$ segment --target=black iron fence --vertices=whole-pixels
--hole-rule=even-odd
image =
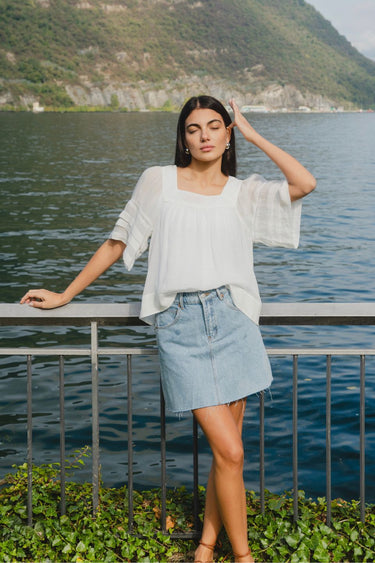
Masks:
[[[64,357],[83,356],[91,358],[92,399],[91,412],[92,434],[92,482],[93,488],[92,508],[95,515],[99,502],[100,460],[99,435],[99,358],[106,355],[126,358],[127,380],[128,497],[129,531],[133,531],[134,520],[133,515],[133,437],[132,358],[138,355],[157,355],[156,349],[151,347],[135,348],[100,346],[98,338],[98,327],[104,325],[139,325],[139,304],[71,304],[59,309],[44,311],[30,307],[12,304],[0,304],[0,326],[55,326],[59,325],[76,326],[89,326],[91,335],[90,346],[86,348],[72,348],[24,347],[0,348],[0,356],[25,356],[27,365],[27,456],[28,478],[28,523],[32,524],[32,503],[33,419],[32,396],[33,358],[51,356],[59,358],[59,395],[61,514],[65,513],[66,506],[65,497],[66,478],[65,471]],[[375,348],[366,349],[358,348],[312,348],[294,348],[268,349],[269,356],[291,356],[293,360],[293,480],[294,518],[298,519],[298,360],[300,356],[326,356],[326,479],[327,521],[331,521],[331,365],[333,356],[355,356],[359,357],[360,403],[360,460],[360,504],[361,520],[365,521],[366,478],[365,438],[366,434],[365,420],[366,356],[375,356]],[[266,325],[375,325],[375,304],[363,303],[346,304],[304,303],[268,303],[263,305],[261,323]],[[163,532],[167,532],[166,513],[167,481],[166,476],[166,420],[163,394],[160,388],[161,519]],[[192,449],[194,474],[193,487],[193,505],[194,529],[177,537],[193,537],[197,535],[199,526],[198,469],[198,428],[193,418],[193,432]],[[261,511],[265,511],[265,457],[264,453],[265,433],[264,397],[262,392],[259,397],[260,405],[259,463]]]

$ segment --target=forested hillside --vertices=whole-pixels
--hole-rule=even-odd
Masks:
[[[243,103],[271,103],[273,97],[286,105],[303,101],[309,98],[316,104],[324,102],[362,107],[375,107],[375,63],[363,56],[311,6],[303,0],[166,0],[0,0],[0,105],[27,105],[34,100],[49,106],[68,106],[77,104],[121,106],[130,109],[152,106],[166,108],[178,103],[191,91],[211,91],[219,97],[233,90]]]

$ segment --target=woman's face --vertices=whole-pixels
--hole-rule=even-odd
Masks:
[[[192,111],[185,122],[185,143],[190,152],[192,159],[209,162],[221,158],[230,139],[230,132],[225,125],[222,116],[215,111],[210,109],[199,108]]]

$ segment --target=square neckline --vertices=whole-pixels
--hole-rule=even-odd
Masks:
[[[182,189],[178,187],[178,176],[177,172],[178,168],[177,165],[174,165],[174,182],[176,191],[179,192],[184,193],[191,194],[194,196],[198,196],[206,198],[219,198],[223,196],[230,181],[231,177],[230,174],[227,178],[227,180],[223,187],[221,192],[219,194],[215,194],[209,195]]]

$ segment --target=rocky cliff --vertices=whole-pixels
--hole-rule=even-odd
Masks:
[[[235,96],[241,105],[263,105],[271,109],[294,109],[304,106],[319,110],[326,110],[333,106],[358,107],[375,107],[375,63],[360,54],[311,6],[303,0],[200,0],[86,0],[3,0],[0,4],[0,106],[30,106],[34,101],[48,107],[96,106],[128,109],[179,108],[186,97],[198,93],[208,92],[223,100]]]

